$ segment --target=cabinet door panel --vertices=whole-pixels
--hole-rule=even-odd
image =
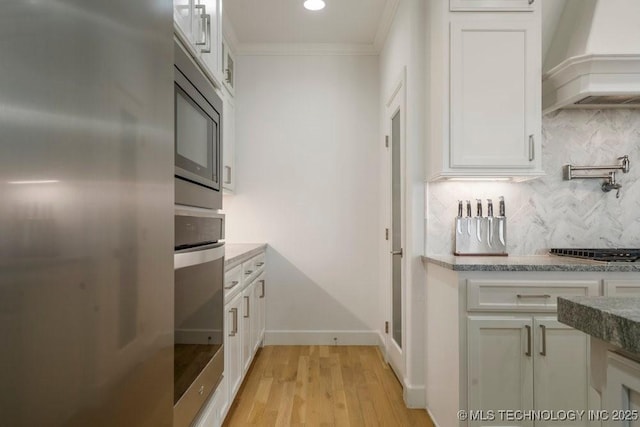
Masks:
[[[251,320],[253,315],[252,298],[253,284],[251,284],[242,292],[242,302],[241,300],[242,309],[242,374],[246,373],[251,363],[253,353],[252,332],[252,324]]]
[[[640,297],[640,281],[636,280],[604,280],[604,288],[605,296],[630,297]]]
[[[204,7],[208,17],[206,20],[200,19],[199,21],[200,25],[206,25],[202,29],[202,34],[206,37],[202,40],[205,44],[200,46],[199,52],[202,60],[211,73],[219,79],[221,68],[221,0],[195,0],[196,3]]]
[[[450,10],[453,11],[533,11],[535,7],[535,0],[450,0]]]
[[[504,168],[527,169],[536,167],[535,157],[540,143],[540,92],[539,71],[540,45],[535,42],[537,33],[534,20],[522,20],[513,22],[499,21],[470,20],[451,22],[451,168],[480,168],[495,169]]]
[[[193,20],[193,0],[173,0],[173,9],[174,21],[176,25],[183,34],[181,34],[191,42],[193,42],[192,24]]]
[[[242,337],[242,300],[241,295],[237,295],[234,299],[225,306],[225,311],[226,315],[225,322],[225,376],[227,377],[229,393],[229,402],[232,401],[240,386],[242,378],[242,362],[243,362],[241,341]]]
[[[603,395],[603,409],[607,410],[609,414],[622,410],[629,411],[636,411],[640,410],[640,364],[615,353],[609,352],[607,358],[607,383]],[[612,421],[604,422],[602,426],[622,426],[636,427],[640,426],[640,421],[635,419],[635,414],[626,412],[622,415],[630,415],[628,422]]]
[[[233,99],[230,95],[225,94],[224,101],[224,107],[223,142],[223,188],[228,191],[233,192],[235,189],[235,177],[236,173],[235,166],[235,107]]]
[[[566,411],[571,410],[589,410],[589,340],[587,335],[557,321],[556,316],[535,316],[534,321],[535,338],[534,365],[534,397],[536,410]],[[563,422],[562,426],[589,426],[586,416],[581,420]],[[556,426],[558,422],[550,421],[536,421],[536,427],[549,427]]]
[[[532,320],[530,316],[505,316],[492,317],[468,316],[468,405],[470,410],[494,410],[515,409],[528,410],[533,409],[533,359],[531,355],[533,351]],[[525,421],[515,424],[511,421],[496,420],[489,423],[470,421],[469,426],[532,426],[531,422]]]

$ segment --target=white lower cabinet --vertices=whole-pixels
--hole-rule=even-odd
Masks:
[[[242,357],[242,330],[243,324],[240,318],[242,314],[242,295],[238,293],[230,302],[226,304],[225,311],[226,315],[225,322],[225,375],[228,379],[228,390],[229,402],[231,402],[241,385],[243,376]]]
[[[603,409],[607,411],[611,419],[616,415],[617,420],[609,419],[602,424],[605,426],[614,426],[639,427],[640,423],[638,415],[640,412],[640,364],[628,358],[622,356],[614,352],[608,352],[606,370],[607,381],[603,396]]]
[[[226,270],[225,274],[224,335],[224,377],[215,392],[207,402],[194,426],[199,427],[217,427],[221,426],[241,386],[255,354],[263,340],[264,332],[265,305],[264,290],[265,272],[264,274],[265,261],[264,252],[244,262]]]
[[[531,336],[533,322],[531,316],[468,316],[468,410],[498,411],[505,409],[519,409],[526,410],[533,409],[533,359],[531,355]],[[485,420],[478,420],[469,422],[470,426],[503,425],[512,425],[514,423]],[[530,426],[532,423],[522,423],[518,426]]]
[[[589,341],[587,335],[557,321],[556,315],[528,315],[468,316],[468,401],[470,410],[498,411],[511,409],[515,410],[564,411],[589,409]],[[538,427],[557,426],[557,421],[526,420],[518,422],[498,419],[492,421],[484,420],[470,421],[469,426],[534,426]],[[588,426],[586,418],[572,422],[563,422],[563,426]]]
[[[242,344],[242,371],[243,375],[246,373],[251,363],[253,354],[252,329],[251,325],[252,315],[252,295],[255,282],[254,282],[246,288],[242,293],[242,334],[241,338]]]
[[[592,339],[587,335],[557,321],[557,297],[602,295],[603,280],[623,278],[619,275],[606,277],[603,273],[527,272],[458,272],[430,263],[427,268],[426,308],[425,385],[426,406],[436,425],[456,427],[480,426],[539,427],[596,426],[589,419],[588,412],[574,418],[573,414],[601,408],[601,399],[592,381],[590,361]],[[571,412],[567,419],[559,419],[563,411]],[[459,410],[467,411],[468,417],[460,417]]]
[[[534,364],[534,395],[535,409],[555,411],[583,410],[596,409],[590,405],[589,358],[589,340],[587,335],[557,321],[556,316],[534,316],[533,352]],[[563,422],[562,426],[589,426],[586,415],[584,419],[573,422]],[[558,426],[558,421],[536,421],[536,427]]]

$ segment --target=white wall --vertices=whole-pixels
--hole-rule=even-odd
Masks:
[[[265,242],[269,244],[268,255],[267,343],[333,343],[332,337],[337,336],[340,344],[358,343],[377,344],[378,310],[378,246],[381,234],[378,224],[378,148],[379,90],[377,57],[373,56],[239,56],[237,61],[236,117],[237,195],[225,196],[224,209],[227,215],[227,242]]]
[[[424,376],[423,372],[424,320],[424,289],[426,280],[424,268],[421,261],[424,245],[424,152],[425,90],[425,56],[426,52],[425,29],[425,2],[420,0],[400,0],[393,23],[380,56],[380,113],[381,133],[386,132],[387,125],[386,120],[385,107],[402,71],[406,66],[406,94],[407,94],[405,175],[406,181],[405,193],[406,197],[405,228],[405,318],[407,343],[404,350],[406,358],[405,387],[405,402],[412,407],[424,407]],[[381,311],[389,316],[387,305],[389,299],[388,282],[385,278],[389,277],[388,269],[389,261],[388,249],[384,244],[380,251],[380,275],[382,282],[380,297]],[[387,206],[382,205],[380,222],[382,227],[389,227],[390,220]],[[380,148],[381,169],[388,163],[387,150]],[[388,171],[381,176],[381,187],[387,191],[389,187]]]

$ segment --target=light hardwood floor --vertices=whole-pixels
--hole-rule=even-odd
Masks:
[[[224,426],[245,426],[249,425],[270,426],[416,426],[434,427],[425,410],[406,408],[403,401],[401,385],[383,358],[377,347],[353,346],[266,346],[258,352],[251,368],[226,419]]]

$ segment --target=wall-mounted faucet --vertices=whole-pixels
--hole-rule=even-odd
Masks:
[[[619,198],[620,194],[621,184],[617,183],[616,180],[615,171],[611,171],[613,172],[609,172],[609,179],[604,182],[603,182],[601,187],[603,192],[609,192],[612,190],[616,190],[616,198]]]
[[[624,173],[628,173],[630,169],[630,162],[628,154],[618,158],[620,165],[602,166],[581,166],[565,165],[563,175],[565,180],[580,179],[605,179],[601,187],[603,192],[609,192],[616,189],[616,198],[620,197],[621,184],[616,182],[616,171],[621,171]],[[575,174],[576,171],[609,171],[602,174]]]

